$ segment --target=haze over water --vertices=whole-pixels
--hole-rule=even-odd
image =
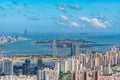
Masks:
[[[96,50],[98,50],[104,52],[108,51],[111,46],[116,45],[120,45],[120,35],[118,34],[100,34],[96,33],[96,34],[91,33],[87,34],[88,33],[83,34],[75,33],[55,33],[57,34],[51,33],[32,33],[34,34],[29,34],[28,36],[31,40],[24,41],[20,41],[12,43],[10,43],[6,44],[4,48],[3,49],[2,53],[7,54],[33,54],[33,53],[35,54],[50,55],[52,54],[51,44],[33,44],[33,41],[37,40],[50,39],[73,39],[77,40],[78,39],[82,39],[94,42],[97,42],[97,44],[89,44],[92,46],[96,48]]]

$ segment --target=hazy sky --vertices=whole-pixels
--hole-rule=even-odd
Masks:
[[[120,0],[0,0],[0,32],[20,32],[26,29],[30,32],[120,32],[120,5]]]

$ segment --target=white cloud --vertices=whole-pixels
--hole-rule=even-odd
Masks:
[[[69,25],[63,22],[58,22],[57,24],[64,26],[68,26]]]
[[[61,15],[60,16],[60,20],[59,24],[65,26],[69,26],[78,27],[82,27],[84,26],[72,20],[70,20],[67,16]]]
[[[75,27],[84,27],[84,25],[78,23],[73,21],[71,21],[70,24]]]
[[[68,20],[67,16],[61,15],[60,14],[60,18],[63,20]]]
[[[69,8],[74,9],[81,9],[81,6],[79,5],[69,5]]]
[[[96,18],[91,18],[83,17],[79,17],[80,20],[85,22],[91,25],[92,26],[101,28],[105,28],[109,26],[111,26],[111,22],[109,21],[103,21]]]
[[[91,21],[89,18],[85,17],[79,17],[80,20],[90,23]]]
[[[65,11],[65,8],[60,6],[57,8],[61,11]]]
[[[82,8],[78,5],[73,6],[77,9],[78,9]]]
[[[101,14],[96,17],[100,19],[105,19],[105,16]]]

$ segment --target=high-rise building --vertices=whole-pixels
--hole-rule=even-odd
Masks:
[[[77,58],[73,57],[71,58],[65,58],[61,59],[59,63],[60,67],[59,68],[61,69],[58,69],[64,73],[66,73],[68,71],[82,71],[83,69],[83,64],[79,62],[81,61]]]
[[[86,54],[87,50],[84,48],[80,48],[79,51],[80,49],[80,54]]]
[[[71,56],[75,56],[80,55],[79,48],[79,44],[77,43],[71,43]]]
[[[57,62],[56,60],[54,67],[54,69],[58,71],[58,75],[60,72],[60,62]]]
[[[81,62],[78,66],[78,70],[82,71],[83,70],[83,66]]]
[[[119,50],[118,57],[118,64],[120,64],[120,52]]]
[[[89,75],[88,71],[83,71],[83,72],[82,76],[83,74],[82,80],[89,80]]]
[[[23,74],[25,75],[29,75],[30,74],[30,70],[31,64],[30,63],[30,59],[26,59],[24,64],[23,65]]]
[[[2,62],[2,66],[1,64],[2,68],[2,73],[5,75],[13,75],[13,63],[11,59],[3,59]]]
[[[79,67],[79,63],[78,59],[73,59],[73,61],[72,65],[74,65],[73,67],[73,71],[74,70],[78,71]]]
[[[118,51],[120,51],[120,46],[118,46]]]
[[[43,65],[43,63],[42,58],[38,58],[37,66],[38,70],[42,69]]]
[[[72,71],[71,78],[71,80],[79,80],[79,75],[78,71]]]
[[[1,47],[0,45],[0,58],[2,58]]]
[[[99,66],[99,58],[95,58],[94,60],[94,64],[95,66]]]
[[[98,71],[94,71],[93,76],[93,80],[100,80],[100,72]]]
[[[75,50],[74,52],[74,46],[72,42],[71,44],[71,52],[70,56],[75,56],[75,52],[74,54]]]
[[[2,74],[2,63],[0,61],[0,74]]]
[[[109,63],[107,67],[104,67],[103,74],[108,75],[112,73],[111,66]]]
[[[27,37],[28,32],[26,28],[24,31],[24,37]]]
[[[59,76],[57,70],[49,69],[50,68],[46,68],[43,70],[38,70],[37,76],[37,80],[58,80],[59,78]]]
[[[53,56],[57,56],[58,55],[57,48],[56,40],[53,40],[52,47],[52,52]]]
[[[65,60],[60,60],[60,71],[63,71],[61,72],[65,73],[70,70],[67,69],[69,69],[68,66],[68,60],[64,59]]]
[[[0,59],[2,59],[3,58],[2,53],[2,51],[3,45],[0,45]]]
[[[116,53],[117,51],[116,47],[115,46],[111,48],[110,49],[110,50],[112,53]]]
[[[63,45],[62,56],[63,58],[66,57],[67,45]]]

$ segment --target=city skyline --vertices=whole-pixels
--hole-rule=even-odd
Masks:
[[[95,32],[119,33],[119,28],[120,22],[119,24],[120,14],[120,6],[119,8],[120,1],[118,0],[111,0],[107,1],[101,0],[86,0],[82,1],[78,0],[75,1],[71,0],[43,0],[45,1],[37,0],[1,0],[0,3],[0,32],[20,32],[26,29],[30,32],[60,32],[58,33],[67,32],[77,33],[88,32]]]
[[[120,80],[120,29],[119,31],[120,23],[120,0],[0,0],[0,80]]]

